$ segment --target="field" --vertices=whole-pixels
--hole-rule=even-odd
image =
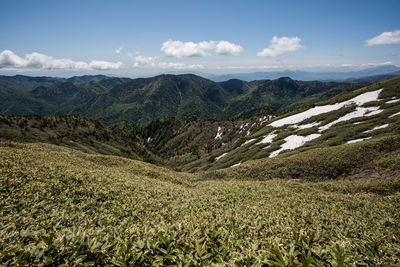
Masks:
[[[264,181],[248,179],[205,179],[204,174],[180,173],[138,161],[118,157],[84,153],[73,149],[43,143],[25,144],[7,141],[0,143],[0,263],[4,265],[115,265],[119,266],[138,265],[172,265],[181,266],[236,265],[309,266],[400,265],[400,178],[359,181],[298,182],[294,180],[273,179]],[[383,168],[387,168],[399,161],[397,152],[381,158],[377,164]]]

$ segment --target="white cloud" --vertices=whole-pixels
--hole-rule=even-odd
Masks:
[[[128,55],[134,62],[134,67],[144,66],[148,66],[153,67],[156,65],[157,57],[147,57],[139,54],[141,53],[137,52],[133,55],[130,53],[128,53]]]
[[[116,55],[117,54],[121,54],[124,47],[122,44],[120,47],[115,50]]]
[[[103,70],[118,69],[123,66],[122,62],[116,62],[100,61],[94,60],[89,63],[81,61],[74,61],[70,59],[56,59],[50,56],[42,54],[36,52],[29,54],[25,55],[25,58],[21,58],[10,50],[5,50],[0,53],[0,68],[23,69],[41,69],[52,70],[56,69],[75,70]]]
[[[354,65],[349,63],[345,63],[340,65],[342,66],[340,67],[351,67]]]
[[[199,64],[189,64],[174,62],[159,62],[158,66],[162,68],[182,69],[203,69],[204,67],[203,65]]]
[[[397,31],[389,32],[384,32],[377,36],[365,41],[367,47],[368,46],[384,45],[391,44],[400,44],[400,30],[395,30]]]
[[[204,66],[199,64],[188,64],[177,62],[168,62],[160,61],[158,57],[144,56],[142,55],[138,52],[136,52],[134,56],[130,53],[128,53],[128,55],[134,62],[133,66],[136,67],[151,67],[167,69],[167,68],[172,69],[200,69],[204,68]]]
[[[218,41],[220,42],[212,41],[204,41],[196,43],[192,42],[188,42],[176,41],[170,39],[164,42],[160,50],[165,53],[166,56],[171,57],[175,57],[179,58],[186,57],[192,57],[211,56],[213,51],[221,55],[236,55],[240,54],[243,50],[242,46],[226,41]]]
[[[176,41],[169,39],[163,43],[161,49],[167,56],[172,57],[178,57],[176,58],[186,57],[205,56],[210,55],[209,51],[213,50],[215,47],[215,41],[205,41],[197,43],[192,42],[188,42]]]
[[[105,61],[101,61],[93,60],[95,61],[91,61],[89,64],[90,69],[99,70],[103,70],[120,69],[123,65],[123,63],[121,62],[115,62],[117,63]]]
[[[219,41],[217,45],[215,50],[217,54],[224,55],[238,55],[243,51],[243,47],[239,45],[234,44],[227,41]]]
[[[282,37],[278,38],[277,36],[274,36],[270,42],[269,47],[265,48],[261,51],[257,53],[258,56],[265,57],[275,57],[287,52],[292,52],[300,49],[304,47],[300,44],[301,40],[299,37]]]
[[[368,63],[361,64],[361,67],[375,67],[388,65],[392,65],[394,64],[390,61],[386,61],[386,62]]]

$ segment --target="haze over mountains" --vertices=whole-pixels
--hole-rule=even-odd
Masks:
[[[351,79],[360,79],[365,78],[370,76],[381,75],[390,75],[391,78],[400,74],[400,67],[393,65],[385,65],[383,66],[369,68],[357,71],[329,72],[321,72],[299,71],[290,70],[278,71],[255,72],[251,73],[241,73],[221,75],[217,75],[205,74],[204,76],[212,80],[217,81],[224,81],[230,79],[240,79],[246,81],[258,80],[265,79],[276,79],[282,77],[289,77],[295,80],[312,81],[310,80],[329,81],[339,81]]]

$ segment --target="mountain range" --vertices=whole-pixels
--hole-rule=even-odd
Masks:
[[[130,79],[126,78],[107,78],[103,76],[87,76],[64,79],[44,77],[34,77],[18,76],[10,77],[4,76],[0,77],[0,99],[3,104],[0,108],[0,114],[9,115],[43,114],[52,115],[74,115],[85,116],[100,120],[107,124],[111,124],[123,121],[136,122],[146,122],[171,116],[178,117],[194,116],[203,119],[226,119],[251,110],[261,109],[269,110],[271,114],[280,114],[314,102],[327,99],[342,92],[355,90],[369,83],[363,82],[344,83],[309,81],[311,82],[296,81],[286,77],[275,80],[261,80],[249,82],[234,79],[223,82],[216,82],[191,74],[181,75],[161,75],[149,78]]]
[[[226,74],[222,75],[204,74],[200,74],[203,76],[215,81],[224,81],[230,79],[240,79],[246,81],[258,80],[271,79],[276,79],[280,77],[289,77],[296,80],[311,81],[315,80],[326,81],[341,81],[351,79],[360,79],[372,76],[380,75],[385,74],[394,77],[400,74],[400,67],[393,65],[385,65],[383,66],[373,67],[357,71],[331,72],[316,72],[300,71],[290,70],[278,71],[258,72],[246,73]]]

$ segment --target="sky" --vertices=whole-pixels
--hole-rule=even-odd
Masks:
[[[84,74],[100,74],[129,76],[134,77],[169,72],[230,73],[283,70],[328,71],[348,71],[384,65],[400,65],[400,1],[371,0],[367,1],[293,1],[220,0],[184,1],[167,0],[159,1],[96,1],[92,0],[78,1],[38,1],[1,0],[0,5],[0,74],[10,75],[14,74],[68,76]]]

